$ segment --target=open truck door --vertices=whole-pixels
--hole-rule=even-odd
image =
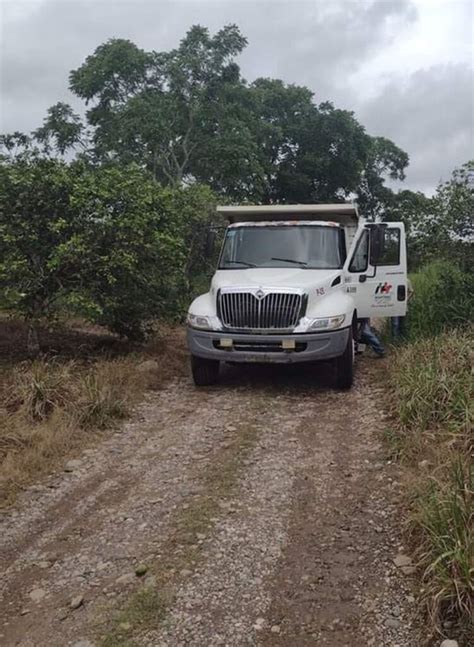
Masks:
[[[403,223],[368,223],[360,233],[352,252],[346,262],[346,271],[345,275],[346,291],[352,294],[357,304],[357,314],[359,318],[368,317],[372,318],[383,317],[405,316],[407,305],[407,270],[405,230]]]

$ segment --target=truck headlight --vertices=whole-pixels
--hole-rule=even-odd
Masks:
[[[307,331],[328,330],[336,329],[341,327],[345,320],[345,315],[339,315],[339,316],[324,318],[317,318],[310,320],[308,326]]]
[[[188,313],[187,318],[187,324],[194,328],[206,330],[218,330],[222,328],[221,324],[218,318],[213,316],[193,315],[195,314]]]

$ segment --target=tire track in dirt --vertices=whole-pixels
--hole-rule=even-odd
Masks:
[[[387,626],[372,628],[368,610],[374,611],[387,588],[385,580],[387,563],[396,551],[397,530],[382,528],[393,507],[393,494],[380,491],[380,484],[386,478],[379,436],[384,417],[376,399],[380,395],[363,369],[352,392],[344,393],[318,388],[314,381],[300,376],[271,386],[254,377],[249,380],[254,394],[262,388],[271,404],[264,431],[231,502],[232,513],[223,517],[205,548],[205,562],[178,591],[175,604],[162,630],[142,636],[138,644],[172,647],[176,645],[260,645],[359,645],[373,639],[376,645],[411,646],[410,633],[401,622],[398,632]],[[395,619],[380,601],[380,614],[397,624],[402,610]],[[263,371],[262,376],[272,381],[278,374]]]
[[[52,504],[44,492],[35,493],[36,501],[24,501],[17,513],[1,522],[9,526],[3,553],[15,556],[2,579],[4,590],[0,644],[23,646],[72,645],[81,637],[94,641],[107,630],[107,617],[128,602],[140,584],[117,585],[117,576],[132,572],[136,562],[175,559],[162,551],[182,550],[173,544],[173,524],[200,497],[206,497],[206,474],[233,450],[232,441],[248,423],[256,426],[255,444],[237,462],[238,478],[221,502],[215,490],[210,531],[195,543],[200,558],[186,574],[170,569],[171,596],[162,625],[147,631],[131,625],[117,644],[165,646],[262,645],[268,647],[304,645],[412,647],[418,643],[413,638],[406,586],[393,572],[389,562],[399,547],[397,523],[393,516],[396,499],[396,472],[384,460],[380,439],[383,417],[381,402],[383,394],[365,360],[360,366],[356,384],[351,392],[336,392],[322,385],[329,377],[323,373],[318,379],[315,367],[295,370],[282,367],[234,369],[225,373],[221,384],[212,389],[197,390],[186,380],[177,381],[158,395],[152,394],[139,412],[141,418],[124,425],[121,432],[93,451],[77,474],[58,476]],[[27,599],[32,586],[44,588],[48,595],[36,605]],[[79,592],[85,594],[84,604],[77,610],[68,609],[71,597]],[[33,515],[28,543],[15,553],[15,545],[29,528],[29,515]],[[33,563],[50,557],[53,564],[45,573]],[[73,536],[69,542],[59,541],[61,536]],[[97,482],[97,495],[90,489]]]
[[[91,622],[95,602],[121,595],[115,583],[117,577],[133,570],[134,564],[148,558],[163,539],[176,511],[203,488],[199,478],[237,427],[226,428],[235,417],[232,409],[246,397],[237,389],[221,407],[219,392],[198,392],[188,383],[177,382],[158,395],[151,395],[139,412],[139,418],[123,426],[120,432],[95,450],[94,454],[83,457],[84,465],[74,473],[56,477],[52,503],[47,491],[36,492],[34,501],[24,497],[19,509],[6,514],[2,520],[1,561],[5,568],[0,579],[2,587],[0,644],[45,645],[56,635],[59,644],[67,644],[67,635],[77,635],[76,622],[84,623],[86,613]],[[87,604],[73,614],[68,610],[70,600],[77,593],[83,594]],[[27,594],[34,588],[41,588],[48,594],[37,604],[31,603]],[[52,567],[42,570],[37,564],[48,559]],[[91,493],[92,484],[98,484],[97,492]]]

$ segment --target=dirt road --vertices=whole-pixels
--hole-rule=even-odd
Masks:
[[[412,625],[413,605],[409,578],[392,564],[398,552],[404,553],[396,513],[398,490],[396,467],[388,462],[381,445],[385,393],[379,379],[385,363],[361,360],[354,389],[341,393],[325,387],[327,376],[315,377],[315,369],[258,368],[229,370],[215,388],[197,390],[188,379],[178,379],[161,391],[150,393],[132,420],[22,496],[15,509],[4,514],[0,523],[1,594],[0,644],[9,646],[176,645],[355,646],[364,645],[409,647],[419,644]]]

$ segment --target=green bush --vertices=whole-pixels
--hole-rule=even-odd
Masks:
[[[214,196],[208,188],[197,185],[189,187],[163,188],[148,174],[135,165],[94,168],[80,161],[68,165],[61,161],[26,156],[13,161],[0,160],[0,307],[21,315],[30,323],[31,333],[37,332],[39,322],[65,312],[83,317],[131,339],[143,339],[155,318],[179,318],[191,299],[194,277],[206,268],[205,244],[207,230],[214,216]],[[36,334],[32,334],[31,351],[37,353],[39,346]]]
[[[447,261],[436,261],[425,266],[417,273],[412,276],[414,295],[408,306],[407,323],[408,338],[413,340],[422,337],[429,337],[437,335],[449,328],[465,326],[474,320],[474,279],[472,275],[461,271],[456,265]]]

